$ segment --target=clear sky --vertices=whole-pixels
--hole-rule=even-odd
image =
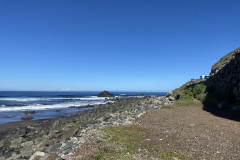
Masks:
[[[0,0],[0,90],[71,90],[90,91],[99,90],[122,91],[169,91],[174,89],[192,78],[198,78],[202,74],[209,74],[212,65],[224,55],[240,46],[240,23],[239,0],[138,0],[14,0]]]

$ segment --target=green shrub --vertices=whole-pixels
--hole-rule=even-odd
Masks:
[[[202,102],[204,102],[206,97],[207,93],[203,93],[196,95],[195,99],[196,98]]]
[[[207,89],[206,84],[205,86],[202,82],[202,84],[198,84],[194,86],[192,92],[193,90],[193,94],[196,99],[198,94],[199,95],[202,94],[206,92],[206,87]]]

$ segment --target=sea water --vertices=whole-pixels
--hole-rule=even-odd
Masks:
[[[91,105],[105,104],[108,101],[106,97],[99,97],[95,96],[100,92],[53,92],[47,91],[49,92],[43,91],[0,91],[0,124],[16,121],[20,121],[22,117],[26,116],[23,111],[35,111],[35,114],[27,114],[30,116],[34,117],[34,120],[39,119],[43,119],[56,118],[60,117],[69,116],[72,114],[85,111],[94,108],[90,107],[83,108],[84,106]],[[163,96],[167,94],[164,92],[111,92],[116,96],[126,97],[137,96],[141,94],[153,96]],[[83,106],[81,109],[76,108],[72,106]]]

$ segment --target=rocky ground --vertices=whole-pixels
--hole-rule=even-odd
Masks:
[[[185,154],[190,157],[198,159],[209,160],[240,160],[240,120],[233,120],[224,118],[224,114],[229,114],[228,111],[221,111],[216,108],[212,108],[211,112],[206,111],[202,103],[198,100],[194,100],[194,104],[190,106],[185,106],[174,108],[165,109],[157,110],[153,110],[142,116],[137,122],[141,128],[143,128],[148,131],[145,137],[148,138],[147,144],[151,146],[162,144],[162,148],[169,149],[173,149]],[[218,116],[213,115],[212,113],[215,113],[218,112]],[[240,113],[237,115],[240,116]]]
[[[104,106],[100,105],[93,110],[87,111],[78,115],[73,116],[68,118],[58,119],[51,123],[48,123],[48,125],[42,125],[40,126],[30,125],[26,127],[20,127],[15,129],[1,138],[0,145],[0,160],[17,160],[15,159],[23,160],[25,159],[36,160],[67,159],[73,155],[75,150],[81,147],[85,143],[88,133],[94,130],[104,128],[108,126],[117,126],[130,124],[134,122],[142,115],[152,109],[160,108],[163,106],[169,105],[173,103],[172,97],[145,97],[143,98],[130,98],[121,100],[117,100],[115,103]]]

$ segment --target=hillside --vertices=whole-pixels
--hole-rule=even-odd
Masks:
[[[229,63],[232,59],[234,59],[237,53],[239,53],[240,49],[240,47],[235,50],[224,56],[216,63],[212,66],[210,75],[214,75],[216,73]]]
[[[186,83],[179,88],[178,88],[173,91],[173,95],[175,99],[179,99],[177,103],[186,104],[192,103],[191,102],[192,97],[201,100],[205,104],[210,105],[217,106],[222,109],[223,108],[228,108],[232,107],[235,111],[240,109],[239,105],[240,99],[240,48],[237,49],[228,54],[221,58],[218,62],[213,65],[211,70],[210,77],[206,80],[200,81],[202,80],[191,82],[191,81]]]

